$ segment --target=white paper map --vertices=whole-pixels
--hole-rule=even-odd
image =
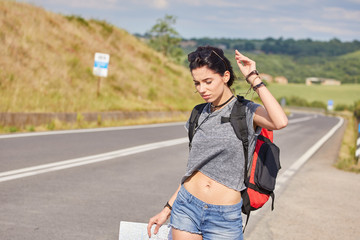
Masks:
[[[151,238],[148,237],[147,230],[147,224],[145,223],[141,223],[131,222],[121,221],[120,224],[119,236],[119,240],[167,240],[172,238],[168,238],[170,228],[166,225],[161,226],[158,233],[156,235],[152,234],[152,236]],[[152,229],[152,233],[153,233],[155,227],[155,224]]]

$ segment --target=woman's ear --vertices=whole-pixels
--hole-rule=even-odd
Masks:
[[[229,71],[225,71],[224,75],[223,76],[224,83],[227,83],[230,79],[230,72]]]

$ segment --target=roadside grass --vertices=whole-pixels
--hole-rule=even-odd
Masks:
[[[337,168],[342,170],[360,173],[360,163],[358,163],[355,157],[356,145],[357,137],[357,122],[355,118],[352,113],[348,112],[341,112],[343,113],[337,114],[345,119],[346,119],[347,123],[346,129],[343,138],[338,158],[337,162],[333,165]]]

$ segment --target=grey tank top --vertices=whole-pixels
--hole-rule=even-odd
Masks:
[[[198,121],[199,126],[196,131],[193,137],[187,165],[187,169],[185,174],[181,180],[182,185],[187,178],[197,171],[201,172],[210,178],[234,190],[241,191],[245,189],[244,178],[244,171],[245,159],[241,140],[238,139],[230,122],[224,123],[221,122],[221,116],[229,117],[236,100],[236,98],[223,108],[217,111],[211,113],[210,108],[210,102],[206,105],[201,114]],[[254,152],[257,137],[262,128],[253,129],[253,118],[256,110],[259,105],[249,101],[246,106],[246,120],[248,128],[249,153]],[[188,130],[189,121],[184,125]],[[249,162],[253,154],[249,154]]]

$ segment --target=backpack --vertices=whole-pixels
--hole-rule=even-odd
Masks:
[[[222,117],[221,123],[230,122],[237,137],[242,141],[245,158],[244,177],[244,182],[247,188],[241,192],[242,199],[243,201],[242,212],[247,215],[246,223],[243,231],[245,231],[251,212],[260,208],[267,202],[270,197],[272,198],[272,205],[271,210],[274,210],[274,192],[277,174],[281,167],[279,158],[280,150],[273,142],[273,131],[262,128],[261,132],[257,139],[254,152],[253,151],[250,164],[248,164],[248,144],[248,130],[246,122],[246,115],[245,106],[250,101],[241,96],[237,96],[237,100],[232,109],[230,117]],[[194,107],[190,116],[188,133],[189,141],[189,147],[191,147],[191,142],[198,126],[198,120],[201,113],[207,103],[203,103]]]

